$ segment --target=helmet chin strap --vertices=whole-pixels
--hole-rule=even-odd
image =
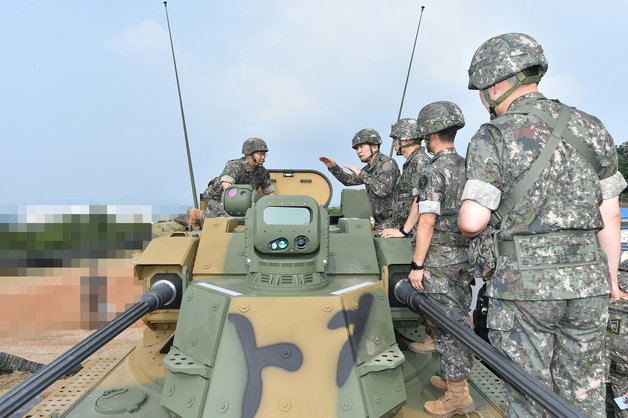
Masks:
[[[397,150],[396,155],[400,156],[403,155],[402,150],[402,149],[411,147],[416,145],[420,145],[421,141],[421,139],[411,139],[409,143],[402,145],[400,140],[398,152]]]
[[[374,152],[371,144],[369,144],[370,155],[369,156],[365,158],[360,160],[362,163],[368,163],[375,154],[379,152],[379,150],[375,151]]]
[[[539,71],[536,75],[526,76],[523,72],[519,72],[515,74],[517,79],[517,83],[509,89],[496,99],[492,99],[488,91],[488,88],[481,91],[489,107],[489,112],[492,120],[498,116],[496,113],[495,108],[503,102],[518,88],[522,85],[526,84],[539,83],[544,73],[542,69],[539,69]]]
[[[255,153],[251,153],[250,156],[252,161],[256,168],[262,166],[263,164],[264,163],[260,163],[255,157]]]

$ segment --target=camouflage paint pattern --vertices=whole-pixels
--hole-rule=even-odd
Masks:
[[[396,226],[400,226],[404,224],[410,212],[413,201],[413,190],[416,186],[420,175],[422,171],[426,166],[430,159],[425,152],[425,148],[421,146],[412,152],[404,163],[402,173],[398,179],[395,187],[395,191],[393,199],[393,220]]]
[[[461,197],[466,179],[465,170],[465,160],[456,151],[454,147],[450,147],[437,152],[422,172],[417,185],[417,189],[419,208],[419,213],[433,213],[437,215],[434,227],[434,234],[424,264],[433,267],[439,267],[468,262],[468,241],[463,238],[457,224],[457,219],[461,204]]]
[[[604,226],[598,207],[604,197],[600,180],[609,179],[617,173],[617,155],[612,138],[598,119],[578,110],[573,110],[567,128],[589,145],[600,163],[601,169],[597,174],[582,155],[562,141],[550,160],[550,165],[543,172],[503,221],[498,240],[511,241],[514,236],[528,236],[569,230],[596,231]],[[510,194],[513,187],[537,158],[551,133],[549,127],[534,116],[516,113],[517,109],[531,104],[557,118],[561,104],[547,99],[540,93],[531,93],[515,100],[505,114],[480,128],[470,143],[467,159],[467,178],[493,191],[497,199]],[[581,266],[549,269],[520,269],[515,256],[501,256],[487,290],[489,296],[509,300],[542,300],[579,298],[607,294],[610,290],[608,269],[605,254],[598,249],[597,260]],[[542,255],[553,258],[552,251],[578,253],[569,237],[555,239]],[[483,198],[480,192],[466,191],[462,199],[470,199],[482,204]],[[529,242],[530,247],[540,243]]]
[[[261,187],[264,194],[275,192],[269,174],[265,167],[259,166],[254,170],[244,156],[240,158],[228,161],[220,176],[216,177],[210,181],[202,196],[208,206],[204,213],[204,217],[216,217],[222,215],[221,198],[223,191],[221,183],[226,182],[233,184],[248,184],[255,188]]]
[[[425,106],[420,110],[418,117],[418,131],[421,136],[427,136],[433,133],[436,133],[445,129],[454,127],[459,129],[464,127],[465,123],[463,114],[460,108],[454,103],[446,101],[438,101]]]
[[[492,345],[538,380],[550,387],[558,394],[589,416],[605,417],[605,407],[607,360],[605,345],[605,335],[608,318],[608,295],[569,300],[523,301],[513,301],[490,298],[488,316],[489,337]],[[545,411],[529,398],[520,394],[505,384],[507,400],[506,417],[524,416],[545,416]],[[560,326],[566,322],[570,326]]]
[[[507,33],[491,38],[482,44],[475,53],[468,70],[469,78],[468,89],[483,90],[528,68],[539,65],[546,73],[548,65],[541,46],[530,36],[522,33]]]
[[[332,175],[345,186],[365,185],[371,208],[371,213],[375,221],[375,225],[380,229],[388,228],[394,226],[394,222],[392,216],[392,205],[395,185],[400,174],[399,169],[395,160],[377,151],[371,164],[364,166],[359,175],[345,172],[340,166],[336,165],[329,169]]]

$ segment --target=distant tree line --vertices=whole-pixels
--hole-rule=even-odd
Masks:
[[[618,168],[620,172],[621,172],[625,179],[628,179],[628,141],[616,147],[618,155]],[[622,194],[622,198],[628,199],[628,187]]]

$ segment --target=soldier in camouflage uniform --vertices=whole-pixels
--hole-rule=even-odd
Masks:
[[[409,278],[413,286],[441,308],[449,317],[470,328],[468,313],[472,295],[470,284],[473,279],[468,270],[468,242],[461,234],[456,224],[466,177],[465,172],[465,161],[454,149],[454,140],[457,130],[464,126],[464,117],[459,107],[452,102],[440,101],[425,106],[418,115],[419,134],[429,139],[428,149],[434,156],[422,172],[415,189],[417,198],[412,207],[418,209],[418,223],[416,237],[416,245]],[[471,352],[451,334],[437,327],[432,327],[441,359],[441,377],[435,376],[431,379],[432,385],[447,392],[439,400],[426,402],[424,406],[426,412],[434,416],[450,416],[456,414],[467,414],[475,410],[475,404],[469,393],[467,381],[472,363]],[[403,228],[411,227],[407,221]]]
[[[394,226],[392,215],[392,202],[394,194],[394,188],[400,173],[395,160],[383,154],[379,150],[382,141],[377,131],[373,129],[368,128],[359,131],[352,139],[352,148],[355,149],[360,161],[367,164],[361,170],[355,167],[344,165],[352,174],[344,172],[332,158],[324,156],[319,158],[328,168],[337,180],[346,186],[365,185],[371,209],[371,213],[375,221],[375,226],[380,229],[389,228]]]
[[[487,288],[489,303],[488,319],[489,337],[493,346],[587,415],[604,416],[605,380],[607,361],[604,346],[610,290],[613,297],[617,295],[617,270],[619,259],[619,216],[618,195],[627,184],[617,168],[618,159],[613,139],[597,118],[546,98],[538,92],[538,83],[548,66],[541,46],[527,34],[509,33],[489,39],[476,51],[469,69],[469,88],[479,90],[481,100],[491,115],[492,122],[482,125],[470,142],[467,159],[467,176],[459,222],[460,229],[467,238],[475,237],[487,226],[492,214],[533,164],[552,135],[554,122],[546,123],[549,117],[567,124],[557,140],[558,144],[540,173],[524,195],[497,225],[497,265]],[[540,416],[546,413],[528,397],[507,386],[506,416]],[[585,145],[582,154],[572,143]],[[600,167],[596,170],[589,159]]]
[[[418,132],[418,125],[416,119],[404,118],[392,125],[390,137],[393,139],[393,143],[397,155],[403,155],[406,159],[403,166],[401,175],[398,179],[395,188],[393,199],[393,216],[394,228],[383,231],[382,236],[387,237],[404,237],[405,235],[400,232],[398,228],[404,225],[409,215],[414,200],[413,195],[413,189],[415,189],[421,172],[426,166],[430,159],[425,152],[425,148],[421,146],[421,138]],[[414,231],[409,234],[414,235]]]
[[[610,354],[610,370],[609,374],[611,391],[607,397],[607,411],[614,411],[615,417],[628,418],[628,409],[620,410],[613,398],[624,396],[628,391],[628,283],[628,271],[620,271],[618,275],[618,284],[622,297],[615,300],[610,300],[609,311],[609,321],[607,329],[607,334],[608,338],[607,343]]]
[[[263,193],[267,195],[274,194],[274,189],[268,172],[263,166],[268,148],[266,143],[261,139],[252,137],[245,140],[242,146],[242,151],[243,157],[228,161],[220,176],[216,177],[210,181],[202,196],[206,203],[207,207],[204,212],[198,209],[192,208],[188,209],[188,215],[189,223],[198,229],[204,218],[214,217],[218,217],[222,216],[222,207],[221,200],[223,191],[232,184],[249,184],[255,189],[261,187]]]

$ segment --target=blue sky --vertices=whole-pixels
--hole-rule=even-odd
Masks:
[[[470,137],[488,118],[476,92],[467,90],[467,69],[473,53],[484,40],[504,32],[527,32],[543,45],[550,67],[539,88],[546,94],[601,118],[619,145],[628,139],[625,98],[628,88],[625,82],[628,2],[620,1],[529,1],[525,3],[451,0],[415,2],[407,0],[283,1],[172,1],[168,3],[198,193],[202,192],[210,179],[220,173],[226,160],[239,157],[243,140],[254,135],[265,139],[270,147],[267,168],[312,168],[328,174],[318,156],[329,155],[341,164],[360,165],[349,141],[359,129],[370,127],[379,131],[388,151],[390,126],[396,120],[421,4],[425,9],[402,117],[416,117],[421,107],[435,100],[450,100],[460,105],[468,124],[457,136],[457,150],[464,155]],[[0,166],[0,205],[53,204],[184,205],[192,203],[189,177],[163,1],[37,1],[4,3],[1,44],[4,57],[0,70],[0,125],[3,156]],[[341,185],[330,176],[335,190],[332,203],[338,204]]]

